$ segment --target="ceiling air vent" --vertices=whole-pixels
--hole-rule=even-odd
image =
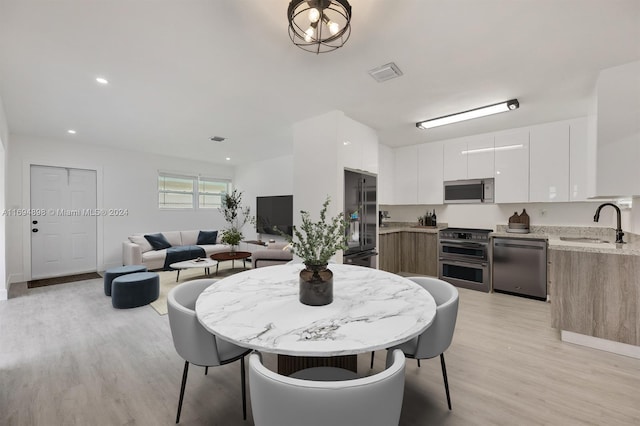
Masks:
[[[227,138],[219,136],[218,136],[214,136],[209,139],[212,141],[221,142],[225,140]]]
[[[369,75],[371,75],[375,80],[379,82],[383,82],[403,75],[402,71],[398,67],[395,63],[390,63],[380,66],[368,71]]]

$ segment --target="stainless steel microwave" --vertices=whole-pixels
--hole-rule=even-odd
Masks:
[[[494,203],[494,178],[488,178],[486,179],[447,181],[444,182],[444,204],[485,203]]]

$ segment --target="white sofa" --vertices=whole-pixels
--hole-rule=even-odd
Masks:
[[[166,256],[166,249],[158,250],[154,250],[151,245],[144,237],[145,234],[134,234],[123,242],[123,265],[144,265],[150,270],[159,269],[163,269]],[[177,231],[161,232],[172,247],[190,245],[196,245],[200,230],[189,230],[187,231]],[[214,253],[230,251],[230,245],[220,243],[220,240],[222,231],[218,231],[217,244],[211,245],[198,245],[205,250],[207,258]],[[158,232],[145,233],[148,234],[154,234]]]

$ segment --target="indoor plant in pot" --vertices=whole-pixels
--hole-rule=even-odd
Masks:
[[[242,228],[246,223],[254,223],[254,218],[250,214],[250,207],[242,207],[242,193],[235,189],[229,194],[222,195],[222,204],[218,211],[222,212],[226,222],[228,223],[228,227],[222,231],[221,243],[222,242],[231,246],[231,252],[235,251],[236,247],[243,239]]]
[[[314,306],[319,306],[331,303],[333,299],[333,274],[327,267],[329,259],[339,250],[346,250],[346,220],[345,222],[342,212],[329,220],[326,216],[331,197],[327,197],[320,212],[319,221],[315,222],[311,220],[309,212],[301,210],[302,224],[299,228],[294,227],[292,236],[284,235],[290,244],[292,252],[303,260],[305,267],[300,273],[300,287],[299,298],[302,303]]]

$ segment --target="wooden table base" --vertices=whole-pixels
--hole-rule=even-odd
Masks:
[[[350,355],[330,357],[303,357],[284,355],[278,355],[278,373],[287,376],[292,374],[300,370],[308,368],[325,366],[336,367],[346,369],[357,373],[357,355]]]

